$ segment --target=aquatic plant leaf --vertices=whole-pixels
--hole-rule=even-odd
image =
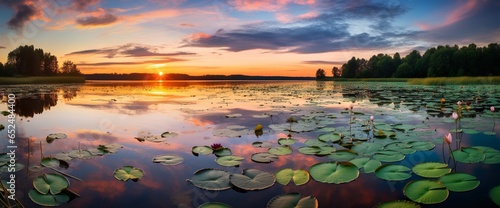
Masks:
[[[374,207],[379,208],[418,208],[422,207],[420,205],[410,201],[402,200],[398,200],[394,201],[386,202],[381,203]]]
[[[401,130],[406,132],[407,131],[412,130],[416,128],[416,126],[407,124],[401,124],[393,126],[394,129]]]
[[[442,176],[438,179],[448,188],[448,190],[455,192],[463,192],[472,190],[478,187],[480,183],[475,176],[469,174],[456,172],[454,173],[450,173]]]
[[[60,161],[59,163],[59,159],[50,157],[46,157],[42,159],[41,162],[42,165],[48,167],[59,167]]]
[[[0,153],[0,166],[4,165],[8,163],[9,163],[10,159],[10,156],[6,154],[8,153]]]
[[[45,169],[45,167],[37,165],[33,165],[35,166],[30,166],[28,169],[28,170],[33,172],[37,172],[41,171]]]
[[[476,163],[484,161],[485,157],[486,157],[483,151],[480,150],[475,148],[467,147],[463,147],[462,149],[454,150],[452,153],[454,157],[457,162],[466,163]]]
[[[489,193],[489,196],[492,200],[497,206],[500,206],[500,185],[498,186],[496,186],[491,189]]]
[[[58,174],[51,173],[45,174],[45,173],[33,179],[33,185],[34,187],[39,193],[44,194],[48,194],[49,192],[54,195],[57,194],[61,193],[61,191],[69,186],[69,182],[67,178],[63,176]]]
[[[143,170],[140,169],[132,166],[124,166],[121,168],[119,168],[115,170],[113,174],[114,176],[117,180],[126,181],[131,180],[136,181],[144,177],[144,173]]]
[[[348,161],[353,159],[359,156],[354,151],[350,150],[339,150],[333,153],[328,156],[329,158],[335,161]]]
[[[58,139],[62,139],[67,138],[67,135],[63,133],[51,133],[53,134],[49,134],[46,138],[46,140],[49,144],[50,143],[55,140]]]
[[[378,151],[377,153],[373,155],[373,159],[380,160],[378,161],[385,162],[397,162],[403,160],[405,157],[406,156],[400,153],[400,152],[389,150],[381,150],[383,151]]]
[[[306,146],[298,148],[298,151],[303,154],[309,155],[313,155],[318,153],[321,152],[321,148],[317,146]]]
[[[160,163],[163,165],[176,165],[181,163],[185,160],[181,157],[176,155],[159,155],[155,157],[154,157],[152,161],[155,163]]]
[[[312,178],[318,182],[339,184],[346,183],[355,180],[359,175],[359,169],[353,164],[349,162],[326,162],[320,163],[314,165],[310,167],[309,172]]]
[[[482,162],[482,163],[487,164],[496,164],[500,163],[500,151],[497,150],[493,148],[484,146],[473,146],[472,148],[478,149],[482,151],[485,155],[485,159]]]
[[[167,131],[163,133],[160,135],[162,138],[169,138],[178,136],[178,134],[174,132],[169,132]]]
[[[405,166],[401,165],[386,164],[381,166],[375,170],[375,175],[379,178],[389,181],[400,181],[405,180],[411,177],[410,173],[411,169]]]
[[[86,150],[91,153],[94,156],[102,156],[108,153],[108,152],[101,148],[97,147],[98,148],[92,147],[94,148],[90,148]]]
[[[390,150],[399,152],[406,155],[415,153],[418,150],[412,149],[412,145],[400,142],[395,142],[397,143],[392,143],[385,146],[384,149],[385,150]],[[439,142],[442,142],[442,138],[438,138],[440,139]]]
[[[260,163],[269,163],[274,161],[278,159],[278,157],[277,155],[264,152],[262,153],[253,153],[251,157],[252,161]]]
[[[415,180],[417,181],[412,181],[407,184],[406,185],[403,190],[404,195],[405,195],[410,199],[415,202],[426,204],[435,204],[440,203],[444,201],[448,198],[449,192],[447,188],[441,182],[433,180]]]
[[[204,155],[212,154],[213,152],[212,148],[209,146],[194,146],[192,149],[192,151],[193,155],[198,156],[200,153]]]
[[[218,202],[207,202],[202,204],[197,208],[232,208],[232,207],[224,203]]]
[[[56,153],[58,154],[53,154],[55,155],[51,156],[60,160],[67,161],[74,159],[71,157],[70,157],[68,153]]]
[[[112,144],[99,145],[98,149],[100,149],[108,153],[115,153],[119,150],[117,149],[123,148],[123,146],[119,144],[115,143],[110,143]]]
[[[296,140],[295,139],[287,138],[280,138],[279,140],[278,138],[278,143],[283,146],[286,145],[291,145],[295,144]]]
[[[360,170],[362,168],[364,173],[371,173],[375,171],[376,169],[382,165],[380,161],[368,158],[364,157],[366,158],[356,158],[349,161],[350,162],[357,166]]]
[[[202,169],[201,169],[195,172],[192,178],[187,180],[197,187],[207,190],[215,190],[213,191],[221,190],[225,190],[231,188],[230,179],[230,173],[226,171],[222,170],[208,168]]]
[[[163,136],[155,135],[148,134],[146,135],[136,137],[134,138],[140,142],[148,141],[153,142],[157,142],[155,143],[166,141],[166,138],[162,137]]]
[[[68,153],[69,158],[70,157],[80,159],[88,159],[92,157],[92,153],[88,152],[90,151],[84,150],[73,150]]]
[[[327,146],[320,146],[319,149],[321,150],[314,155],[321,156],[329,155],[337,150],[336,149],[335,147]]]
[[[435,146],[436,145],[431,142],[423,141],[416,141],[407,143],[413,146],[411,148],[418,151],[423,151],[432,150]]]
[[[468,134],[475,134],[482,133],[480,131],[473,129],[462,129],[463,131],[463,133]]]
[[[373,155],[384,148],[384,146],[378,143],[372,143],[364,142],[353,146],[351,149],[361,156],[371,156]]]
[[[225,166],[237,166],[241,164],[244,159],[243,157],[230,155],[228,156],[217,157],[215,161],[220,165]]]
[[[327,146],[328,144],[328,143],[315,139],[311,140],[307,140],[306,142],[304,142],[305,145],[310,146],[319,146],[317,147],[323,146]]]
[[[24,167],[24,165],[19,162],[16,162],[14,165],[15,172],[17,172],[23,169]],[[3,172],[10,172],[12,171],[8,169],[12,167],[11,166],[5,165],[1,166],[0,167],[0,175],[2,171]]]
[[[232,154],[232,151],[228,148],[221,148],[223,149],[214,150],[213,154],[214,153],[217,157],[225,156],[228,156]]]
[[[301,194],[297,193],[286,193],[274,197],[268,202],[267,207],[268,208],[285,208],[285,207],[289,208],[293,207],[294,208],[318,208],[318,202],[316,198],[311,196],[308,196],[301,198]]]
[[[267,151],[271,154],[274,154],[279,156],[280,155],[287,155],[292,153],[292,149],[288,146],[280,146],[278,147],[272,148]]]
[[[293,179],[294,184],[298,186],[305,184],[308,182],[310,177],[308,172],[305,170],[300,169],[294,170],[290,168],[285,168],[276,172],[276,178],[277,182],[283,185],[286,185]]]
[[[257,142],[253,142],[252,145],[252,146],[262,148],[268,148],[272,146],[272,143],[265,141],[262,142],[258,141]]]
[[[273,174],[263,171],[255,169],[245,169],[242,174],[232,174],[230,177],[230,183],[237,187],[244,190],[260,190],[268,188],[275,184],[275,179],[273,175]]]
[[[323,134],[322,134],[318,136],[318,140],[325,142],[332,141],[332,142],[336,142],[340,141],[341,137],[339,134],[327,133]]]
[[[71,198],[67,195],[62,193],[54,195],[50,194],[42,194],[37,191],[38,190],[32,189],[28,192],[28,194],[30,199],[35,203],[42,206],[58,206],[61,204],[68,202]]]
[[[423,177],[431,178],[435,178],[440,177],[451,172],[451,168],[448,167],[448,164],[436,162],[425,162],[415,165],[412,169],[412,171],[416,174]]]

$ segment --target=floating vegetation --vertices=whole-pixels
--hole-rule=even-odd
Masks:
[[[470,174],[455,172],[456,173],[451,173],[444,175],[439,178],[439,181],[443,183],[446,187],[449,190],[455,192],[464,192],[472,190],[478,187],[480,183],[475,176],[470,175]]]
[[[230,181],[234,186],[244,190],[250,191],[253,190],[260,190],[268,188],[274,185],[275,181],[276,181],[273,175],[273,174],[263,171],[255,169],[245,169],[242,174],[232,174],[230,177]]]
[[[33,189],[28,192],[29,198],[35,203],[42,206],[57,206],[63,203],[66,203],[70,201],[70,199],[74,198],[79,195],[68,189],[70,184],[68,179],[62,175],[58,174],[50,173],[42,173],[41,175],[33,179]]]
[[[268,203],[267,208],[279,208],[290,207],[311,208],[317,208],[318,206],[318,200],[314,197],[312,196],[308,196],[301,198],[301,194],[297,193],[287,193],[285,194],[279,195],[271,199]]]
[[[251,159],[253,161],[259,163],[270,163],[279,159],[278,157],[279,156],[274,154],[263,152],[261,153],[256,153],[252,154]]]
[[[379,178],[389,181],[400,181],[405,180],[411,177],[410,173],[411,169],[405,166],[399,165],[383,165],[381,166],[375,170],[375,175]]]
[[[490,190],[489,195],[489,196],[492,200],[497,206],[500,206],[500,185],[498,186],[496,186]]]
[[[176,165],[181,163],[185,160],[181,157],[176,155],[159,155],[153,158],[153,160],[154,163],[160,163],[160,164],[169,166],[172,165]]]
[[[432,180],[418,180],[410,182],[404,187],[403,192],[408,198],[415,202],[426,204],[435,204],[440,203],[444,201],[448,198],[449,192],[445,185],[438,181]]]
[[[231,174],[229,172],[222,170],[206,168],[207,169],[201,169],[195,172],[192,178],[187,180],[197,187],[201,188],[201,189],[217,191],[224,190],[231,188],[230,177]]]
[[[323,163],[319,163],[314,165],[310,167],[309,172],[312,178],[318,182],[329,183],[339,184],[343,183],[347,183],[354,180],[359,177],[359,172],[358,167],[353,164],[349,162],[325,162]]]
[[[217,157],[216,160],[217,164],[224,166],[239,166],[242,162],[245,159],[242,157],[230,155],[226,156]]]
[[[276,181],[281,184],[286,186],[289,182],[293,180],[294,184],[297,186],[303,185],[307,183],[308,182],[310,177],[309,173],[305,170],[300,169],[294,170],[290,168],[285,168],[276,172]]]
[[[62,139],[67,138],[67,135],[63,133],[51,133],[53,134],[49,134],[46,138],[46,142],[49,143],[49,144],[58,139]]]
[[[413,208],[418,208],[422,207],[418,204],[410,201],[402,200],[395,200],[397,201],[384,202],[377,205],[376,208]]]
[[[232,208],[232,207],[224,203],[218,202],[208,202],[204,203],[197,208]]]
[[[412,171],[416,174],[423,177],[430,178],[437,178],[442,176],[451,172],[451,168],[448,167],[448,164],[436,162],[425,162],[415,165],[412,169]]]
[[[119,168],[115,170],[113,174],[116,179],[122,181],[126,181],[131,180],[135,182],[144,177],[144,173],[143,170],[140,169],[132,166],[124,166],[121,168]]]

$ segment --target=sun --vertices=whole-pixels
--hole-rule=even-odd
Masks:
[[[160,76],[164,75],[162,74],[164,73],[160,71],[158,74]]]

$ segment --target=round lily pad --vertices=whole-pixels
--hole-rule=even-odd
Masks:
[[[230,180],[229,178],[231,174],[229,172],[222,170],[207,168],[203,169],[201,169],[195,172],[192,178],[187,180],[197,187],[207,190],[215,190],[213,191],[221,190],[225,190],[231,188]]]
[[[282,194],[272,198],[268,203],[267,208],[282,208],[286,207],[303,208],[317,208],[318,206],[318,201],[315,197],[311,196],[308,196],[301,198],[301,194],[297,193],[285,193],[287,194]]]
[[[478,149],[482,151],[485,155],[485,159],[482,162],[482,163],[487,164],[496,164],[500,163],[500,151],[497,150],[493,148],[484,146],[473,146],[472,148]]]
[[[88,159],[93,157],[92,153],[88,152],[90,151],[84,150],[80,150],[76,149],[78,150],[73,150],[68,153],[69,157],[79,159]]]
[[[208,202],[204,203],[197,208],[232,208],[232,207],[224,203],[218,202]]]
[[[144,177],[144,174],[143,170],[140,169],[132,166],[124,166],[121,168],[119,168],[114,171],[114,176],[117,180],[126,181],[130,180],[137,181],[143,177]]]
[[[215,150],[213,153],[218,157],[224,156],[228,156],[232,154],[232,151],[228,148],[221,148],[223,149]]]
[[[60,161],[59,163],[59,159],[50,157],[46,157],[41,160],[41,164],[46,167],[59,167]]]
[[[153,160],[154,163],[160,163],[163,165],[176,165],[181,163],[185,160],[181,157],[176,155],[159,155],[153,158]]]
[[[435,204],[440,203],[446,200],[449,194],[449,192],[445,185],[438,181],[432,180],[418,180],[409,182],[404,188],[403,192],[408,198],[415,202],[426,204]]]
[[[348,161],[357,157],[359,156],[354,151],[350,150],[340,150],[338,151],[337,151],[328,156],[331,159],[335,161]]]
[[[375,154],[376,152],[381,150],[384,148],[383,145],[379,144],[380,143],[375,143],[363,142],[363,143],[356,145],[354,145],[351,149],[357,153],[358,155],[365,156],[371,156]]]
[[[271,154],[280,155],[287,155],[292,153],[292,149],[288,146],[281,146],[273,148],[272,148],[267,151]]]
[[[306,146],[298,148],[298,151],[303,154],[309,155],[313,155],[318,153],[321,152],[321,148],[318,146]]]
[[[237,187],[244,190],[260,190],[268,188],[275,184],[275,179],[273,175],[273,174],[263,171],[255,169],[247,169],[243,171],[243,174],[232,174],[230,177],[230,183]]]
[[[231,155],[229,155],[227,156],[218,157],[217,156],[216,161],[219,165],[226,166],[237,166],[241,164],[244,159],[243,157]]]
[[[253,153],[251,157],[252,161],[260,163],[270,163],[278,159],[278,157],[277,155],[264,152],[262,153]]]
[[[440,177],[439,180],[440,181],[448,188],[448,190],[455,192],[463,192],[472,190],[478,187],[480,183],[475,176],[473,176],[469,174],[464,173],[460,173],[456,172],[458,173],[450,173]]]
[[[498,206],[500,206],[500,185],[494,187],[490,190],[489,195],[493,202]]]
[[[287,185],[291,180],[293,180],[294,184],[298,186],[305,184],[308,182],[310,177],[308,172],[305,170],[300,169],[296,170],[292,170],[291,168],[286,168],[281,170],[276,173],[276,178],[277,182],[283,185]]]
[[[415,153],[417,150],[411,148],[412,146],[412,145],[400,142],[395,142],[397,143],[392,143],[385,146],[384,149],[386,150],[390,150],[399,152],[406,155]],[[440,138],[440,141],[442,141],[442,138]]]
[[[213,151],[211,147],[209,146],[194,146],[192,149],[192,151],[193,155],[198,156],[200,154],[206,155],[214,153],[213,152]]]
[[[368,158],[364,157],[366,158],[356,158],[349,161],[350,162],[357,166],[360,170],[362,168],[365,173],[371,173],[375,171],[376,169],[382,165],[380,161]]]
[[[338,142],[341,138],[342,137],[338,134],[328,133],[327,133],[320,135],[318,138],[318,140],[325,142],[331,141],[334,142]]]
[[[381,150],[383,151],[379,151],[373,155],[373,159],[380,160],[378,161],[385,162],[397,162],[403,160],[405,157],[406,156],[400,153],[400,152],[389,150]]]
[[[28,194],[30,199],[35,203],[42,206],[58,206],[61,204],[68,202],[71,198],[67,195],[62,193],[53,195],[54,194],[42,194],[33,188],[32,190],[30,190]]]
[[[346,183],[355,180],[359,175],[359,169],[353,164],[349,162],[326,162],[320,163],[314,165],[310,167],[309,172],[312,178],[318,182],[339,184]]]
[[[253,142],[252,145],[252,146],[262,148],[267,148],[272,146],[272,143],[265,141],[262,142],[258,141],[257,142]]]
[[[412,170],[415,174],[416,174],[423,177],[431,178],[435,178],[440,177],[451,172],[451,168],[448,167],[448,164],[436,162],[425,162],[415,165]]]
[[[287,138],[280,138],[279,140],[278,138],[278,143],[281,145],[291,145],[295,144],[296,140],[295,139]]]
[[[167,132],[169,131],[162,133],[161,136],[163,138],[168,138],[178,136],[178,134],[174,132]]]
[[[485,155],[484,152],[478,149],[470,147],[465,147],[460,150],[456,150],[452,152],[452,153],[454,157],[457,162],[466,163],[476,163],[481,162],[485,159]]]
[[[376,208],[418,208],[422,207],[420,205],[410,201],[404,200],[395,200],[397,201],[384,202],[377,205]]]
[[[48,194],[49,192],[53,195],[61,193],[61,191],[69,186],[69,182],[67,178],[61,175],[52,173],[47,173],[49,174],[43,174],[37,177],[33,180],[33,185],[34,187],[39,193],[44,194]]]
[[[304,142],[305,145],[310,146],[327,146],[328,144],[328,143],[315,139],[311,140],[307,140],[306,142]]]
[[[431,142],[423,141],[417,141],[413,142],[408,143],[413,146],[411,148],[418,151],[425,151],[432,150],[435,146],[436,145]]]
[[[390,181],[400,181],[405,180],[411,177],[410,173],[411,169],[407,167],[402,165],[397,165],[391,164],[389,165],[383,165],[376,169],[375,171],[375,175],[379,178]]]
[[[67,138],[67,135],[63,133],[51,133],[53,134],[49,134],[46,138],[47,143],[51,143],[55,140],[58,139],[62,139]]]

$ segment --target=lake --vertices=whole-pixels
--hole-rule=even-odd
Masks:
[[[16,196],[25,207],[39,207],[32,199],[65,207],[197,207],[206,202],[220,202],[235,207],[266,207],[274,197],[288,193],[301,194],[275,198],[272,207],[279,202],[296,204],[299,198],[305,198],[303,203],[317,202],[320,207],[372,207],[381,203],[401,200],[412,201],[405,193],[410,195],[424,207],[495,207],[489,191],[500,185],[500,111],[500,89],[497,85],[437,86],[408,85],[404,83],[363,82],[266,81],[88,81],[84,84],[64,85],[24,85],[0,86],[3,103],[0,107],[0,111],[8,111],[9,94],[15,95],[15,149],[18,166],[15,175]],[[68,179],[71,192],[77,193],[79,198],[50,184],[50,192],[43,195],[41,188],[35,190],[33,181],[51,180],[48,176]],[[8,116],[0,116],[0,123],[6,127],[0,133],[0,153],[10,152],[8,138]],[[290,171],[300,185],[295,185],[293,181],[285,185],[273,181],[278,172],[286,168],[305,171]],[[411,182],[433,183],[425,190],[410,190]],[[449,172],[464,173],[463,176],[450,176],[452,182],[436,188]],[[450,157],[448,146],[442,138],[451,131],[452,140],[450,147],[458,152]],[[11,173],[5,169],[7,154],[3,154],[2,180],[8,180]],[[278,181],[285,184],[287,176],[283,170]],[[120,181],[116,178],[141,177],[137,180]],[[452,112],[459,112],[459,119],[455,122]],[[157,159],[165,163],[152,162],[154,157],[168,155]],[[125,165],[134,167],[133,171],[122,169]],[[212,144],[220,144],[222,148],[211,149]],[[468,190],[456,191],[454,185]],[[490,106],[497,108],[495,112],[490,112]],[[255,131],[260,123],[262,131]],[[466,182],[477,184],[462,186]],[[40,166],[43,157],[43,164],[52,168]],[[70,174],[65,176],[57,172]]]

